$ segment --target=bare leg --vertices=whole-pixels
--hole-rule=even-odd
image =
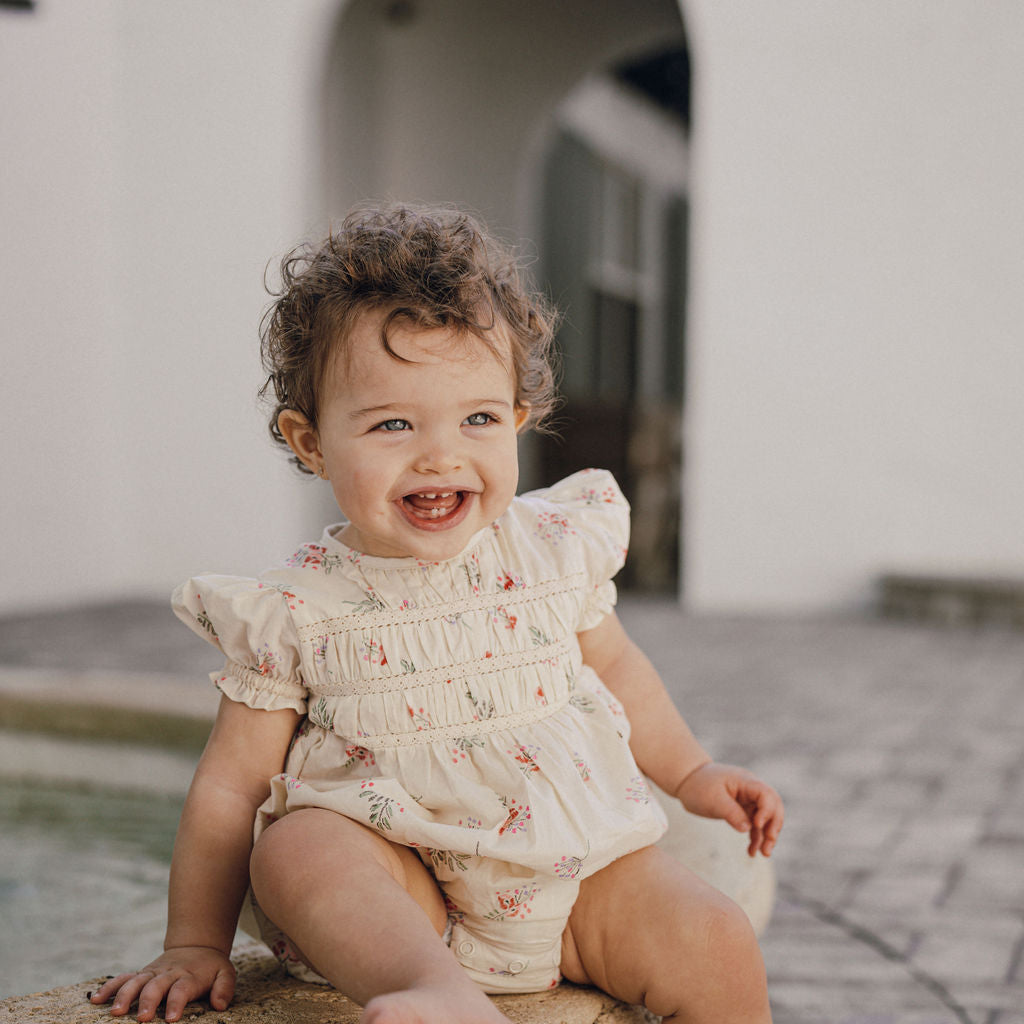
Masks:
[[[360,824],[327,810],[306,809],[289,814],[268,828],[257,841],[251,861],[251,881],[262,910],[293,940],[316,971],[364,1008],[362,1024],[433,1024],[442,1020],[456,1024],[508,1024],[507,1020],[469,978],[441,939],[447,916],[442,896],[433,878],[412,850],[393,844]]]
[[[668,1022],[684,1024],[771,1024],[764,967],[754,933],[743,911],[660,849],[650,847],[620,859],[584,881],[563,938],[562,972],[569,981],[593,984],[625,1002],[642,1005]]]

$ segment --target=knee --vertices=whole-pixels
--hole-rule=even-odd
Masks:
[[[763,959],[756,935],[746,913],[730,900],[723,898],[704,911],[701,922],[699,950],[703,960],[703,968],[710,976],[728,987],[738,1004],[762,1005],[767,996],[767,981]]]
[[[686,941],[679,943],[675,953],[677,963],[686,962],[686,972],[667,971],[661,974],[648,989],[645,1004],[650,1011],[675,1020],[674,1014],[686,1015],[689,1010],[712,1005],[721,999],[732,1010],[738,1008],[750,1015],[741,1019],[759,1020],[767,1003],[767,982],[763,960],[755,933],[744,911],[724,896],[713,900],[691,917]]]
[[[383,872],[404,887],[409,888],[409,860],[421,868],[417,855],[400,849],[362,825],[332,812],[315,809],[299,809],[271,824],[257,839],[250,856],[250,880],[259,901],[261,887],[285,888],[292,891],[315,888],[324,877],[343,878],[349,886],[356,887],[375,878]]]
[[[714,963],[733,964],[737,967],[754,968],[764,971],[760,949],[752,926],[746,914],[738,905],[723,897],[704,909],[700,923],[700,948],[704,950],[705,956]]]
[[[281,881],[290,878],[289,866],[295,870],[294,844],[288,840],[290,829],[284,827],[285,818],[264,830],[257,839],[250,854],[249,865],[250,882],[258,900],[262,891],[272,884],[275,888]]]

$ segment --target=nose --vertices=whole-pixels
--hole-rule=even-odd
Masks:
[[[436,433],[424,436],[414,461],[413,468],[420,473],[432,475],[442,475],[454,472],[462,467],[463,459],[459,449],[459,437]]]

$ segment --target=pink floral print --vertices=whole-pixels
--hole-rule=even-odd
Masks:
[[[529,805],[521,806],[512,798],[506,797],[501,801],[508,810],[508,816],[498,831],[499,835],[510,834],[514,835],[525,831],[532,816]]]
[[[374,639],[369,640],[362,643],[362,659],[372,665],[387,666],[387,660],[381,641]]]
[[[576,532],[569,520],[564,514],[558,511],[545,511],[537,514],[536,532],[542,539],[556,545],[562,542],[569,536],[575,536]]]
[[[509,918],[514,918],[522,919],[532,912],[530,904],[536,897],[541,890],[540,886],[533,884],[500,891],[495,893],[497,908],[484,916],[489,920],[501,920]]]
[[[590,849],[588,842],[586,851],[582,857],[573,855],[565,855],[558,861],[554,864],[554,873],[560,878],[573,880],[579,877],[584,862],[589,855]]]
[[[640,774],[631,778],[630,783],[626,789],[626,799],[636,803],[645,805],[650,803],[651,795],[645,778]]]

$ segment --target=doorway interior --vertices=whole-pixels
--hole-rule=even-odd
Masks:
[[[682,424],[685,377],[686,268],[688,215],[685,169],[689,123],[689,62],[685,45],[672,45],[631,59],[581,82],[558,107],[543,167],[539,276],[564,315],[558,336],[564,402],[554,436],[539,443],[536,456],[541,476],[550,481],[595,464],[614,472],[634,510],[630,557],[619,582],[627,589],[674,593],[680,585],[683,446]]]

